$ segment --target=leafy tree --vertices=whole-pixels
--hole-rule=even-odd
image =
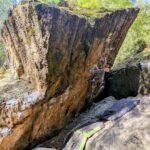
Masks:
[[[77,0],[76,2],[78,6],[86,8],[100,8],[102,5],[102,1],[100,0]]]
[[[117,9],[120,8],[118,9],[122,8],[133,7],[133,5],[131,1],[132,0],[102,0],[103,4],[103,8],[104,7],[108,9]]]
[[[0,30],[2,26],[4,21],[6,18],[7,17],[9,8],[12,7],[12,0],[0,0],[0,15],[1,13],[0,20]]]
[[[12,1],[10,0],[0,0],[0,16],[1,14],[0,19],[0,31],[3,25],[4,20],[7,18],[9,8],[12,7]],[[0,59],[2,57],[3,53],[3,45],[1,39],[1,34],[0,37]]]
[[[116,59],[116,61],[114,67],[116,67],[120,65],[129,59],[130,59],[130,57],[134,55],[136,50],[137,50],[137,47],[141,47],[142,46],[141,44],[145,42],[147,46],[148,47],[150,39],[150,4],[146,3],[145,4],[142,0],[137,2],[139,3],[136,6],[140,7],[141,10],[140,11],[137,18],[130,29],[122,46]],[[147,50],[147,48],[143,48],[143,50]],[[138,45],[140,46],[137,46]]]

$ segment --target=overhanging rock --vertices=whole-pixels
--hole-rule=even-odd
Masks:
[[[91,84],[89,81],[91,76],[90,71],[95,65],[102,66],[105,59],[111,65],[112,65],[129,28],[138,14],[139,9],[130,9],[120,10],[110,13],[96,14],[98,15],[89,17],[82,15],[76,15],[78,13],[62,7],[54,7],[54,6],[30,2],[18,5],[12,12],[5,23],[2,31],[2,35],[5,46],[5,54],[6,62],[9,67],[14,78],[19,78],[20,87],[18,85],[17,80],[11,81],[9,79],[5,79],[5,85],[9,84],[7,89],[6,87],[6,95],[1,95],[0,119],[3,120],[0,125],[3,130],[9,128],[9,133],[2,137],[0,147],[4,150],[11,150],[22,149],[33,143],[41,138],[46,136],[63,127],[68,119],[75,115],[83,106],[85,104],[87,97],[92,95]],[[21,92],[19,96],[15,93],[11,94],[13,88]],[[21,90],[24,86],[31,88],[24,89],[28,91]],[[10,83],[14,81],[14,85]],[[6,109],[10,107],[12,109]]]

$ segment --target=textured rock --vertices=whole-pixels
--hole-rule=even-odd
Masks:
[[[68,11],[49,6],[47,5],[39,4],[35,6],[27,3],[28,4],[20,5],[14,9],[12,14],[5,23],[4,27],[2,31],[3,40],[5,44],[6,52],[6,60],[9,66],[14,70],[17,77],[21,77],[24,73],[34,85],[38,89],[43,89],[50,90],[54,87],[57,81],[57,87],[61,93],[61,89],[68,87],[74,80],[78,80],[80,74],[80,79],[83,76],[87,81],[87,77],[85,77],[91,67],[96,64],[102,65],[105,56],[109,64],[113,64],[115,57],[124,39],[128,29],[134,20],[137,14],[138,10],[132,9],[117,11],[113,13],[109,14],[106,13],[101,19],[96,18],[92,19],[82,16],[78,16]],[[56,93],[50,92],[54,93],[49,96],[53,97]],[[60,83],[62,86],[62,80],[64,85],[60,88]]]
[[[138,93],[140,85],[140,78],[141,80],[140,72],[140,68],[137,66],[131,66],[129,67],[123,68],[110,72],[106,79],[106,84],[105,88],[104,93],[106,93],[106,95],[111,95],[117,98],[118,99],[122,98],[126,98],[130,96],[136,96]]]
[[[84,150],[84,148],[86,144],[87,140],[99,131],[103,129],[105,127],[103,123],[102,122],[98,122],[97,120],[97,122],[90,124],[78,129],[75,131],[74,131],[73,135],[69,140],[66,145],[66,147],[62,150]]]
[[[135,96],[139,94],[145,95],[150,93],[150,85],[149,87],[150,79],[150,64],[149,59],[142,60],[138,61],[135,63],[134,61],[130,62],[131,63],[127,65],[122,68],[120,68],[116,70],[111,71],[108,75],[106,79],[106,81],[104,93],[105,96],[113,96],[118,99],[122,98],[126,98],[130,96]]]
[[[143,95],[146,95],[150,93],[150,88],[149,84],[150,80],[150,63],[149,58],[148,60],[144,60],[139,63],[140,73],[140,82],[139,91],[138,92]]]
[[[102,101],[95,104],[90,109],[85,112],[80,114],[80,116],[76,118],[69,124],[56,136],[44,142],[37,146],[38,147],[54,147],[58,150],[61,150],[65,145],[69,139],[77,129],[79,129],[85,126],[96,122],[99,121],[98,115],[102,114],[113,105],[116,101],[117,100],[113,97],[109,97],[107,98],[102,100]]]
[[[112,123],[112,122],[106,124],[105,129],[102,131],[96,134],[90,139],[89,140],[86,145],[86,150],[95,150],[99,149],[104,150],[110,150],[108,149],[115,150],[142,150],[148,150],[150,146],[149,139],[150,141],[150,122],[148,118],[149,118],[150,102],[150,97],[149,96],[140,98],[141,99],[141,103],[133,110],[117,121]]]
[[[49,148],[41,148],[43,147],[34,149],[35,150],[55,150],[57,149]]]
[[[32,2],[19,5],[15,8],[5,23],[2,31],[2,35],[5,46],[5,56],[6,62],[11,71],[12,77],[16,79],[8,78],[1,80],[4,84],[0,90],[1,93],[3,93],[0,97],[0,120],[1,134],[2,132],[0,147],[4,150],[14,150],[23,149],[32,144],[36,143],[38,140],[47,136],[52,136],[55,131],[61,129],[71,117],[76,115],[86,102],[86,99],[91,97],[93,90],[92,85],[89,81],[91,75],[90,71],[95,65],[102,66],[105,58],[109,64],[112,65],[120,47],[130,26],[136,17],[139,10],[137,9],[129,9],[121,10],[110,13],[101,14],[101,18],[96,16],[88,17],[81,15],[77,15],[71,11],[49,5],[30,3]]]
[[[140,100],[140,104],[119,119],[114,121],[108,121],[103,122],[103,121],[98,119],[98,116],[103,114],[105,110],[107,110],[117,101],[112,97],[106,98],[106,99],[98,103],[85,113],[82,114],[77,118],[70,124],[65,127],[65,129],[60,132],[59,135],[42,144],[41,145],[41,146],[46,147],[54,147],[58,149],[59,150],[63,149],[62,141],[64,141],[64,137],[66,137],[68,132],[73,131],[70,137],[70,139],[67,143],[64,149],[67,150],[77,150],[73,147],[80,144],[84,141],[84,139],[81,135],[83,135],[79,131],[89,126],[92,127],[95,123],[91,121],[95,118],[97,118],[97,122],[95,119],[95,122],[99,123],[104,123],[104,128],[101,130],[96,132],[93,136],[89,137],[87,141],[84,145],[85,145],[85,150],[117,150],[121,149],[126,150],[148,150],[150,145],[149,141],[150,137],[150,122],[149,118],[150,104],[150,96],[146,96],[142,97],[138,96],[139,97],[130,97],[124,100],[132,100],[136,99],[135,100],[139,99]],[[89,122],[88,123],[83,125],[83,121],[85,124],[85,120]],[[79,137],[75,136],[75,135],[80,133]],[[77,138],[73,141],[72,137]],[[79,139],[80,138],[80,142],[78,143]],[[92,113],[94,115],[91,117]],[[81,125],[82,123],[82,126],[78,126]],[[72,146],[72,148],[69,147]],[[93,130],[95,129],[94,127]]]

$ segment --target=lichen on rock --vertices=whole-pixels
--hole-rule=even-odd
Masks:
[[[29,2],[16,6],[6,21],[2,30],[2,35],[5,47],[5,60],[11,72],[10,73],[12,78],[4,79],[5,83],[0,90],[0,93],[3,93],[5,87],[7,92],[1,95],[0,110],[0,116],[1,118],[0,127],[11,128],[12,133],[4,138],[1,142],[0,147],[4,150],[14,150],[23,149],[30,145],[32,146],[37,143],[37,141],[49,135],[62,128],[70,118],[76,115],[82,108],[87,101],[85,100],[91,95],[91,84],[89,80],[91,76],[90,69],[95,65],[102,66],[102,63],[105,57],[108,63],[112,66],[116,56],[129,28],[135,19],[138,13],[139,9],[126,9],[104,14],[103,17],[96,16],[91,22],[90,16],[79,15],[69,10],[60,8],[60,7],[47,4]]]

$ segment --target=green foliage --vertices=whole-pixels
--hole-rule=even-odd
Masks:
[[[69,2],[77,6],[84,8],[96,8],[96,9],[100,8],[115,9],[122,8],[131,7],[132,5],[131,1],[129,0],[66,0]]]
[[[138,44],[140,48],[141,42],[138,41],[142,41],[146,43],[146,45],[149,45],[150,39],[150,4],[146,4],[140,3],[140,9],[141,7],[140,13],[139,13],[137,18],[130,29],[122,46],[116,59],[114,66],[115,68],[125,62],[136,53],[134,52],[136,51],[138,46],[136,45]],[[143,49],[144,51],[144,46]]]
[[[132,5],[131,1],[129,0],[65,0],[67,1],[71,4],[82,8],[102,8],[113,9],[122,8],[131,7]],[[61,1],[62,0],[40,0],[41,2],[45,3],[54,2],[52,3],[57,3]]]
[[[0,30],[2,27],[3,23],[6,18],[7,17],[9,8],[12,7],[12,0],[0,0]]]
[[[102,7],[102,3],[101,0],[76,0],[76,5],[80,7],[87,8],[101,8]]]
[[[12,0],[0,0],[0,31],[2,29],[3,23],[5,19],[6,19],[8,15],[8,11],[11,6],[12,8]],[[1,39],[1,34],[0,37],[0,60],[3,55],[3,45]]]
[[[132,0],[102,0],[103,2],[103,7],[107,8],[108,9],[117,9],[124,8],[133,7],[133,5],[131,1]]]

